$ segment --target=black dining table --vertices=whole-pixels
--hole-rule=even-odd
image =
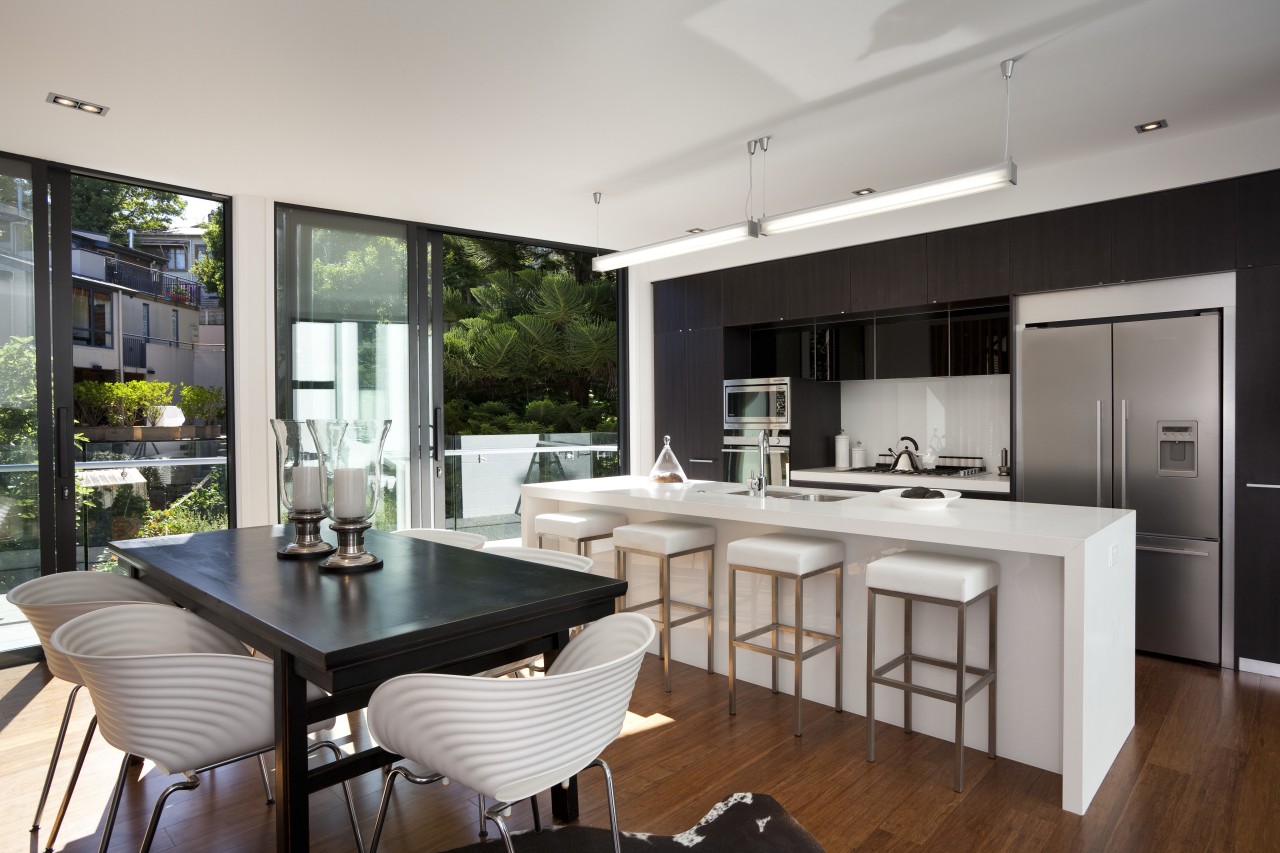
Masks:
[[[185,534],[109,543],[108,547],[138,578],[275,661],[276,830],[278,851],[306,851],[309,845],[309,793],[383,766],[398,757],[374,747],[309,770],[306,753],[308,724],[365,707],[375,687],[394,676],[422,671],[470,674],[539,654],[553,656],[567,643],[570,629],[614,612],[616,598],[627,590],[623,581],[372,530],[366,534],[366,548],[384,560],[382,568],[356,573],[338,573],[319,568],[319,560],[288,560],[277,557],[277,548],[292,540],[292,527],[276,525]],[[558,819],[571,820],[577,817],[576,788],[552,788],[553,811]],[[308,681],[331,695],[309,703],[306,697]]]

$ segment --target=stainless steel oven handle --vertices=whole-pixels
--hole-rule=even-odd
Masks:
[[[1246,486],[1250,488],[1280,489],[1280,484],[1260,483],[1247,483]]]
[[[707,458],[692,458],[692,457],[687,460],[691,463],[697,463],[712,464],[714,460]]]
[[[1141,551],[1203,557],[1207,557],[1212,556],[1209,552],[1194,550],[1153,546],[1136,545],[1136,550]]]

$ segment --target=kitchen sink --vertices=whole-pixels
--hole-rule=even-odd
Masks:
[[[782,499],[815,502],[832,502],[853,499],[857,495],[840,495],[809,493],[796,493],[794,494],[779,495],[775,496]]]
[[[811,493],[779,489],[779,490],[769,489],[766,497],[779,499],[816,502],[830,502],[847,500],[859,496],[854,494],[846,495],[838,495]],[[735,496],[753,496],[749,490],[745,490],[726,493]]]

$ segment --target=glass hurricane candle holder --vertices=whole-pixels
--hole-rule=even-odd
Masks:
[[[322,568],[347,572],[381,568],[382,560],[366,550],[363,539],[380,504],[382,488],[382,462],[385,439],[391,424],[390,420],[308,420],[307,424],[314,439],[321,465],[321,499],[324,511],[330,520],[330,527],[338,536],[338,549],[321,563]]]
[[[276,439],[278,471],[277,483],[279,500],[294,527],[294,540],[276,550],[279,557],[289,559],[301,559],[323,557],[332,553],[336,547],[320,538],[320,523],[326,517],[322,502],[322,471],[319,458],[311,432],[304,421],[277,419],[270,419],[270,425]]]

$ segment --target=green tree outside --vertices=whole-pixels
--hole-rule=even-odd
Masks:
[[[190,271],[206,290],[217,294],[221,305],[225,306],[225,271],[224,266],[225,252],[223,226],[224,220],[224,205],[218,204],[210,213],[206,221],[200,225],[204,232],[207,250],[206,255],[198,260],[191,266]]]
[[[111,242],[127,245],[129,229],[137,231],[166,229],[185,210],[187,203],[176,193],[73,174],[71,181],[72,225],[74,229],[106,234]]]

